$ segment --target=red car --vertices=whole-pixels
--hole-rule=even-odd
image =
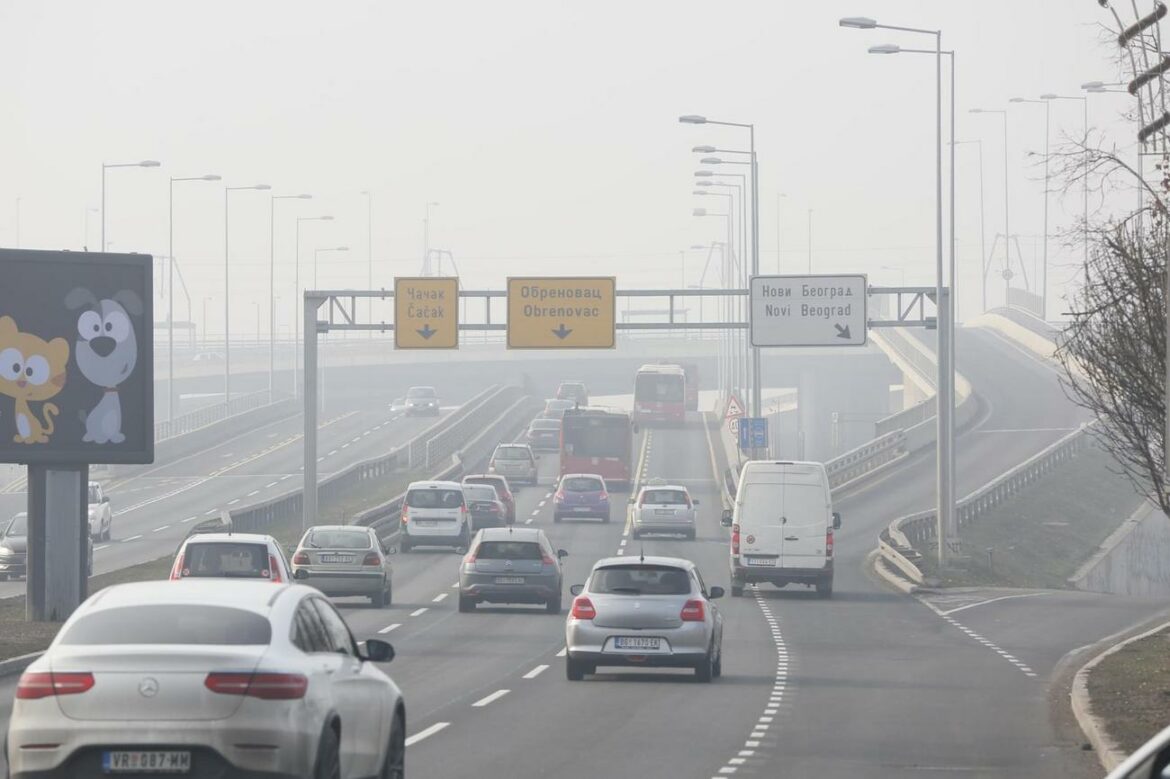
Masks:
[[[514,524],[516,517],[516,506],[514,496],[505,477],[501,475],[489,474],[474,474],[465,476],[462,480],[463,484],[491,485],[495,490],[499,499],[505,506],[507,518],[507,524]]]

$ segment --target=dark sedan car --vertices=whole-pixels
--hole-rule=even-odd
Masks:
[[[485,528],[477,533],[460,567],[459,596],[459,612],[473,612],[479,602],[497,603],[543,604],[549,614],[560,614],[561,608],[563,577],[561,559],[567,556],[566,550],[555,550],[542,530],[535,528]]]
[[[466,504],[471,514],[473,528],[478,529],[490,527],[503,527],[510,523],[506,507],[499,499],[494,487],[487,484],[473,484],[463,483],[463,490]]]
[[[554,498],[554,522],[558,522],[567,517],[599,517],[604,522],[609,522],[610,514],[610,498],[603,478],[595,474],[566,474],[561,480]]]
[[[28,532],[27,513],[22,512],[15,515],[0,532],[0,581],[27,575],[27,536]],[[87,534],[87,575],[92,575],[93,563],[93,548],[92,537]]]
[[[547,419],[541,418],[532,421],[527,432],[527,442],[533,450],[548,451],[558,451],[560,447],[560,438],[562,422],[558,419]]]

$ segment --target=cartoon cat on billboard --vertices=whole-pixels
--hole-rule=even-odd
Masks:
[[[70,344],[63,338],[55,338],[48,342],[32,334],[20,332],[14,319],[3,315],[0,319],[0,393],[14,399],[15,442],[27,444],[47,444],[55,428],[53,417],[60,413],[55,403],[45,402],[59,394],[65,385]],[[31,407],[31,402],[42,402],[41,417]]]
[[[138,344],[131,316],[142,316],[144,309],[140,297],[130,290],[120,290],[107,299],[100,299],[88,289],[77,287],[66,296],[65,303],[70,310],[82,309],[76,324],[78,336],[74,351],[77,364],[83,376],[104,391],[101,399],[89,413],[80,412],[85,427],[84,442],[121,444],[126,440],[122,430],[122,409],[118,387],[133,373],[138,357]]]

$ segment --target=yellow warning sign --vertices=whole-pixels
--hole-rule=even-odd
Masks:
[[[458,347],[458,279],[454,277],[400,277],[395,279],[395,347],[401,349],[450,349]]]
[[[513,277],[508,279],[507,296],[508,307],[507,328],[507,346],[516,349],[606,349],[616,347],[616,328],[615,309],[616,281],[614,277]]]

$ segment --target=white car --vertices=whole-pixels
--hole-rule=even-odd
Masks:
[[[700,501],[691,497],[685,486],[664,484],[643,487],[633,501],[632,536],[638,538],[647,533],[681,534],[692,541],[696,536],[696,507]]]
[[[88,481],[88,519],[90,536],[96,541],[110,540],[112,529],[112,514],[109,499],[98,482]]]
[[[149,775],[335,777],[403,776],[405,708],[398,686],[374,664],[393,660],[393,646],[373,639],[358,645],[338,611],[316,590],[302,585],[271,586],[257,582],[193,580],[160,587],[156,581],[116,585],[94,594],[72,614],[46,652],[25,670],[17,684],[6,744],[8,769],[14,777]]]
[[[172,581],[190,578],[258,579],[274,583],[287,583],[293,580],[291,567],[277,541],[269,535],[221,532],[192,535],[185,540],[177,552],[170,575]]]
[[[405,553],[418,546],[449,546],[461,553],[467,550],[472,536],[472,519],[461,483],[448,481],[420,481],[409,484],[401,509],[401,527],[399,550]]]

